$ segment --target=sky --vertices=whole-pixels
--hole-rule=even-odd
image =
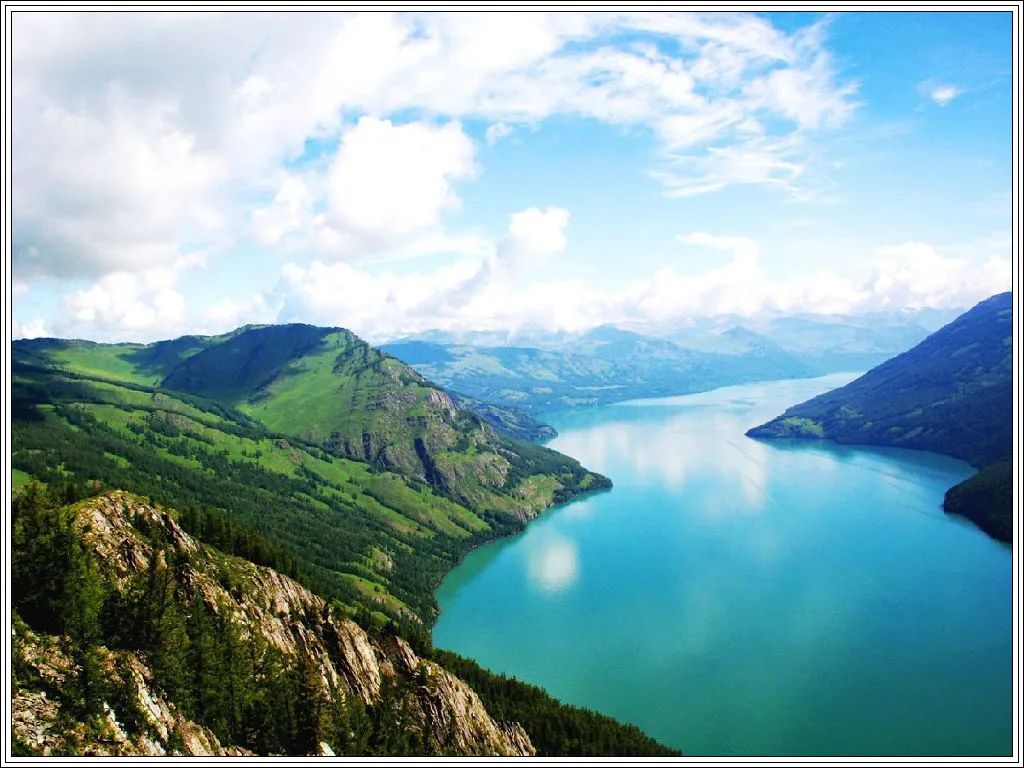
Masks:
[[[1012,19],[1010,13],[443,13],[12,13],[12,258],[14,337],[55,336],[111,341],[147,341],[190,333],[219,333],[247,323],[298,322],[347,327],[375,342],[434,329],[579,331],[605,323],[659,326],[717,315],[832,314],[965,307],[1012,286]]]

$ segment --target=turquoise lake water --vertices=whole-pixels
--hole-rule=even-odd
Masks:
[[[436,592],[442,612],[433,634],[435,645],[461,653],[489,668],[542,686],[559,699],[610,714],[691,755],[1001,755],[1012,751],[1012,567],[1010,550],[961,520],[942,514],[943,492],[974,471],[963,462],[932,454],[890,449],[861,449],[814,442],[754,441],[743,433],[793,405],[854,378],[839,374],[826,377],[734,387],[684,397],[639,401],[547,417],[561,434],[550,445],[613,479],[615,488],[546,512],[521,534],[474,550]]]

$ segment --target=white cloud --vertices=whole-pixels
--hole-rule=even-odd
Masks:
[[[473,148],[457,120],[487,119],[492,143],[509,130],[559,115],[581,116],[617,125],[652,128],[699,178],[680,184],[676,175],[664,175],[670,194],[697,194],[733,183],[763,184],[787,191],[809,159],[791,137],[842,122],[854,107],[853,84],[839,81],[823,46],[821,23],[789,34],[756,15],[713,13],[463,13],[393,14],[31,14],[18,21],[14,52],[15,215],[14,258],[18,274],[97,275],[164,264],[195,247],[211,250],[251,233],[266,243],[279,243],[293,231],[324,248],[357,253],[380,237],[431,226],[457,203],[453,184],[475,175]],[[321,165],[330,165],[326,218],[319,220],[282,164],[303,154],[311,144],[325,147]],[[394,114],[445,117],[449,123],[397,123]],[[330,159],[344,120],[369,115],[344,135],[337,158]],[[249,200],[269,195],[274,201],[253,216]],[[780,142],[789,147],[785,158],[770,150]]]
[[[203,313],[203,330],[208,333],[223,333],[248,324],[268,324],[276,321],[280,307],[272,304],[264,294],[258,293],[242,300],[224,299],[207,308]]]
[[[652,172],[652,176],[663,183],[666,196],[677,198],[693,197],[717,191],[736,184],[767,186],[780,189],[796,197],[809,197],[814,185],[804,183],[803,178],[807,168],[806,161],[802,159],[803,148],[797,137],[778,139],[756,137],[739,144],[710,147],[704,154],[684,154],[673,156],[665,170]]]
[[[329,169],[327,183],[328,223],[342,234],[372,245],[400,241],[409,235],[436,226],[444,212],[456,209],[460,203],[453,186],[454,182],[472,177],[476,172],[474,145],[457,122],[439,126],[423,122],[395,124],[388,120],[365,117],[343,135],[341,146]]]
[[[264,207],[256,208],[252,215],[252,228],[257,239],[264,244],[277,244],[290,234],[307,229],[312,221],[315,198],[306,180],[297,175],[289,174],[284,179],[270,204]]]
[[[514,327],[525,324],[576,329],[603,322],[729,311],[851,311],[873,307],[963,305],[1008,286],[1009,261],[1000,253],[961,253],[916,242],[889,246],[876,253],[878,265],[855,275],[814,274],[782,281],[765,273],[756,241],[697,233],[682,237],[685,247],[725,252],[725,262],[700,274],[669,267],[612,289],[597,289],[582,279],[539,281],[530,269],[566,250],[567,209],[532,208],[512,214],[505,235],[448,230],[466,184],[480,174],[476,147],[463,126],[488,125],[483,139],[490,145],[554,117],[586,118],[654,137],[660,150],[650,174],[670,197],[689,198],[736,185],[753,185],[804,199],[820,194],[819,133],[844,124],[857,106],[856,84],[838,72],[825,47],[825,22],[788,33],[758,15],[714,13],[329,14],[28,15],[14,40],[14,266],[19,282],[35,274],[93,279],[91,287],[67,295],[58,329],[76,335],[151,337],[190,329],[190,322],[212,327],[280,318],[344,324],[374,336],[433,327]],[[177,281],[183,254],[214,253],[249,237],[290,255],[277,289],[189,309]],[[960,97],[959,86],[931,83],[920,92],[941,105]],[[380,262],[425,257],[441,267],[387,271]]]
[[[508,136],[513,132],[513,128],[504,122],[497,122],[487,127],[485,134],[485,139],[488,146],[494,146],[502,139]]]
[[[932,245],[919,242],[907,242],[902,244],[886,246],[878,250],[875,275],[870,285],[874,304],[883,308],[959,307],[968,306],[985,297],[1010,289],[1012,278],[1011,260],[991,253],[979,266],[979,260],[944,256]]]
[[[102,276],[87,288],[74,291],[64,296],[61,303],[61,316],[57,326],[62,335],[97,340],[126,340],[147,341],[175,336],[185,332],[189,318],[187,301],[177,284],[180,271],[189,266],[194,266],[194,262],[181,261],[171,266],[152,268],[134,272],[116,271]]]
[[[118,87],[111,87],[102,100],[102,115],[79,111],[26,96],[19,99],[15,124],[13,170],[16,193],[13,200],[15,265],[21,275],[48,274],[63,277],[101,274],[110,270],[146,268],[171,262],[180,256],[187,242],[214,233],[224,221],[213,193],[227,172],[219,157],[198,149],[195,136],[178,128],[172,104],[139,104]]]
[[[940,106],[946,106],[950,103],[962,93],[961,89],[952,85],[936,85],[931,88],[929,92],[929,96],[933,102]]]
[[[24,323],[14,320],[12,327],[12,339],[28,339],[46,337],[51,337],[54,335],[46,322],[42,319],[37,319]]]
[[[490,244],[479,259],[462,259],[435,269],[398,275],[387,272],[375,274],[347,262],[327,263],[317,260],[307,267],[289,263],[284,268],[277,292],[282,298],[281,320],[297,320],[349,327],[372,338],[382,338],[439,326],[494,323],[486,314],[502,315],[500,322],[517,322],[514,305],[505,306],[504,296],[515,294],[508,286],[519,273],[564,250],[567,243],[565,231],[570,215],[567,209],[554,207],[542,210],[533,208],[512,214],[506,234],[498,244]],[[476,241],[474,248],[479,253],[483,244]],[[544,315],[551,316],[551,308],[545,308]]]
[[[566,208],[552,207],[544,210],[532,208],[512,214],[507,233],[499,248],[499,258],[505,261],[527,266],[534,266],[540,261],[565,250],[567,245],[566,231],[571,213]]]

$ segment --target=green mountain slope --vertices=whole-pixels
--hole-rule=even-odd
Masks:
[[[550,451],[546,454],[499,435],[485,419],[465,408],[403,363],[379,351],[344,330],[292,325],[250,329],[187,359],[162,381],[166,388],[212,398],[230,404],[275,431],[315,443],[334,453],[427,482],[459,501],[481,508],[528,516],[534,513],[524,485],[518,497],[510,497],[501,490],[525,472],[537,474],[537,461],[558,476],[570,474],[583,483],[583,474]]]
[[[448,397],[401,363],[377,352],[343,330],[289,326],[243,329],[225,336],[154,345],[105,345],[56,341],[16,342],[13,348],[13,463],[16,468],[50,484],[93,481],[147,495],[178,508],[190,508],[253,527],[300,563],[304,580],[346,604],[411,625],[435,616],[432,588],[465,552],[480,542],[518,529],[544,508],[582,492],[608,486],[608,480],[583,469],[576,461],[538,446],[502,438],[477,416],[456,407]],[[197,394],[167,388],[170,384],[191,389]],[[164,385],[151,384],[159,373]]]
[[[751,437],[792,437],[825,438],[844,443],[897,446],[938,452],[966,460],[979,469],[1010,457],[1012,450],[1012,294],[1006,293],[989,298],[924,340],[912,349],[880,365],[849,384],[791,408],[777,418],[748,432]],[[969,512],[974,521],[993,513],[1003,519],[999,525],[984,524],[985,530],[999,530],[1008,536],[1012,511],[1009,505],[993,510],[994,499],[1010,497],[996,494],[991,503],[980,505],[990,512]],[[955,503],[957,510],[975,509],[969,504]],[[1005,482],[1009,477],[1001,473],[996,481]]]

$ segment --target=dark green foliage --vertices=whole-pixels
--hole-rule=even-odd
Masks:
[[[231,520],[225,514],[214,509],[198,509],[192,505],[180,510],[178,521],[183,528],[197,539],[226,553],[242,557],[257,564],[269,567],[291,578],[302,581],[315,581],[314,577],[304,571],[296,558],[289,554],[280,546],[253,528]]]
[[[145,721],[136,709],[129,679],[103,672],[98,646],[139,653],[148,663],[158,689],[187,716],[209,727],[225,743],[241,745],[263,754],[309,754],[320,741],[336,739],[341,749],[364,755],[374,730],[361,703],[337,693],[324,697],[316,669],[308,659],[287,662],[276,649],[244,632],[223,613],[215,613],[198,595],[188,600],[177,574],[186,564],[165,549],[119,593],[111,589],[73,524],[74,512],[35,483],[14,500],[15,608],[19,621],[33,630],[68,636],[70,655],[80,671],[57,692],[67,716],[83,721],[97,715],[104,700],[113,704],[123,725],[138,731]],[[16,679],[23,684],[31,674],[15,669]],[[39,568],[25,567],[30,556],[39,560]]]
[[[97,649],[104,642],[105,634],[102,619],[110,594],[101,577],[93,555],[86,549],[73,529],[73,515],[68,508],[62,506],[62,499],[50,495],[35,481],[12,501],[13,605],[22,619],[31,627],[68,636],[72,645],[72,657],[80,672],[67,685],[69,711],[82,718],[96,715],[106,692]]]
[[[988,534],[1002,541],[1011,542],[1013,532],[1013,470],[1011,460],[1006,460],[992,465],[948,490],[944,498],[943,507],[947,513],[959,515],[972,521]]]
[[[132,441],[87,414],[74,408],[57,408],[58,418],[15,424],[17,466],[45,483],[61,482],[68,476],[101,480],[105,487],[127,489],[168,505],[179,505],[187,508],[184,524],[210,528],[212,538],[231,552],[260,555],[265,564],[276,564],[348,603],[359,601],[356,592],[336,574],[343,571],[346,560],[356,560],[373,539],[372,529],[363,516],[350,509],[325,510],[316,500],[325,496],[314,484],[268,472],[251,462],[230,461],[219,453],[190,442],[166,446],[172,450],[185,449],[203,462],[204,470],[189,469],[154,449],[160,445],[144,434],[139,442]],[[214,521],[227,521],[228,510],[233,518],[231,529]],[[281,545],[270,545],[267,536],[272,534]],[[304,557],[305,567],[297,566],[295,556]],[[111,456],[125,457],[126,463],[114,461]],[[287,546],[294,554],[281,551]]]
[[[63,632],[71,641],[72,657],[79,671],[71,686],[76,694],[72,700],[80,707],[78,714],[82,717],[98,715],[107,690],[97,647],[105,642],[101,618],[109,592],[100,575],[98,567],[93,557],[75,536],[69,536],[70,546],[56,554],[56,567],[64,566],[62,595],[59,601],[58,613]],[[60,565],[61,554],[67,559]]]
[[[382,688],[380,701],[369,713],[371,732],[371,741],[374,746],[372,754],[376,756],[413,756],[426,754],[416,719],[409,704],[409,697],[412,692],[410,684],[403,680],[393,680]]]
[[[287,363],[318,346],[327,335],[338,330],[300,324],[260,327],[257,333],[247,333],[241,328],[221,343],[206,349],[188,358],[169,373],[162,383],[164,387],[171,390],[185,392],[231,403],[246,399],[278,375]]]
[[[678,756],[679,752],[665,747],[646,735],[636,726],[626,725],[591,710],[562,704],[540,688],[503,675],[494,674],[474,662],[447,651],[436,649],[431,653],[435,660],[470,686],[480,697],[489,714],[498,721],[518,721],[530,735],[539,755],[548,757],[571,756],[642,756],[649,757]]]
[[[509,439],[519,458],[509,471],[509,478],[513,483],[533,475],[542,474],[554,476],[562,483],[562,488],[554,493],[554,504],[563,503],[578,495],[582,491],[589,491],[609,489],[612,485],[611,481],[604,476],[590,473],[573,459],[568,459],[562,455],[525,441]]]

